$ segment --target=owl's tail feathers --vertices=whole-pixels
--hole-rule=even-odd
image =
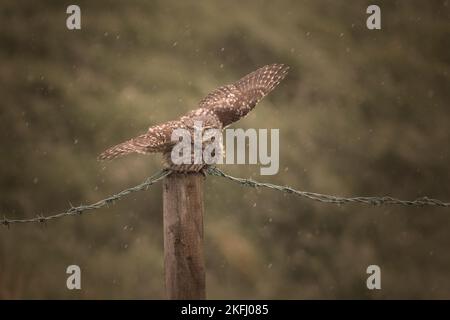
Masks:
[[[148,136],[145,134],[142,135],[112,147],[106,150],[99,155],[97,159],[101,161],[106,160],[111,160],[124,155],[135,152],[138,153],[147,153],[148,143]]]

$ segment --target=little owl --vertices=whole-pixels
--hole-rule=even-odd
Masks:
[[[205,168],[207,164],[174,164],[171,160],[171,152],[175,143],[172,139],[172,132],[176,129],[185,129],[190,131],[192,136],[194,129],[194,122],[201,121],[203,128],[212,128],[221,130],[244,117],[252,110],[259,101],[276,87],[287,74],[288,67],[282,64],[271,64],[263,67],[245,76],[233,84],[222,86],[212,92],[199,102],[198,108],[189,112],[178,119],[150,127],[146,133],[112,147],[101,153],[98,160],[110,160],[123,155],[135,152],[144,154],[149,153],[162,153],[166,167],[174,171],[185,172],[199,172]]]

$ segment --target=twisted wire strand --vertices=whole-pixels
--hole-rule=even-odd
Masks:
[[[258,182],[251,179],[246,179],[232,176],[225,173],[216,167],[211,167],[206,171],[209,175],[222,177],[244,186],[256,188],[258,187],[262,187],[275,190],[286,193],[294,194],[318,202],[335,204],[358,203],[377,206],[382,205],[392,205],[415,206],[423,207],[424,206],[450,207],[450,203],[441,201],[441,200],[424,197],[418,198],[414,200],[403,200],[388,196],[377,197],[373,196],[367,197],[368,196],[356,197],[343,197],[331,195],[310,192],[293,189],[293,187],[277,185],[269,183]]]
[[[41,223],[45,223],[50,220],[61,218],[66,216],[79,215],[89,211],[99,209],[114,203],[119,200],[123,197],[128,195],[132,193],[148,189],[150,186],[168,176],[172,172],[169,170],[163,169],[153,175],[140,184],[136,186],[125,189],[116,194],[110,196],[106,198],[89,205],[82,205],[75,207],[71,206],[68,210],[57,214],[45,216],[39,215],[35,218],[23,219],[9,219],[5,217],[0,221],[1,224],[8,227],[12,224],[27,223],[33,223],[37,222]]]
[[[414,206],[421,207],[425,206],[450,207],[450,203],[436,199],[425,197],[418,198],[414,200],[403,200],[388,196],[377,197],[373,196],[351,197],[343,197],[304,191],[297,190],[291,187],[260,182],[250,179],[246,179],[232,176],[225,173],[216,167],[209,167],[206,171],[207,175],[222,177],[244,186],[256,188],[261,187],[279,191],[284,193],[293,194],[315,201],[334,204],[359,203],[376,206],[383,205],[393,205]],[[68,216],[78,215],[107,206],[132,193],[148,189],[148,187],[170,175],[172,171],[168,169],[163,169],[158,172],[147,179],[139,185],[125,189],[113,195],[89,205],[82,205],[75,207],[71,206],[68,210],[57,214],[45,216],[39,214],[36,218],[20,219],[9,219],[5,216],[0,223],[8,228],[11,224],[32,223],[45,223],[48,221]]]

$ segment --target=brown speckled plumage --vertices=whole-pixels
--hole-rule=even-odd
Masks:
[[[103,152],[99,157],[100,160],[110,160],[123,155],[134,152],[143,154],[161,152],[166,166],[172,170],[186,172],[193,171],[197,172],[204,168],[206,164],[190,164],[176,165],[171,162],[170,157],[172,148],[175,144],[171,140],[173,130],[179,128],[187,129],[192,133],[194,129],[194,121],[202,121],[203,128],[215,128],[220,130],[244,117],[255,107],[258,102],[278,85],[287,73],[288,67],[281,64],[272,64],[263,67],[245,76],[235,83],[220,87],[209,94],[199,102],[199,108],[191,111],[177,120],[173,121],[169,121],[158,125],[150,127],[146,133],[110,148]]]

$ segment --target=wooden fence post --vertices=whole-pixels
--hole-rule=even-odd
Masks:
[[[164,259],[166,292],[169,299],[206,299],[205,284],[205,268],[203,252],[203,182],[204,178],[201,174],[195,173],[182,174],[174,172],[164,179],[163,192],[164,248]]]

